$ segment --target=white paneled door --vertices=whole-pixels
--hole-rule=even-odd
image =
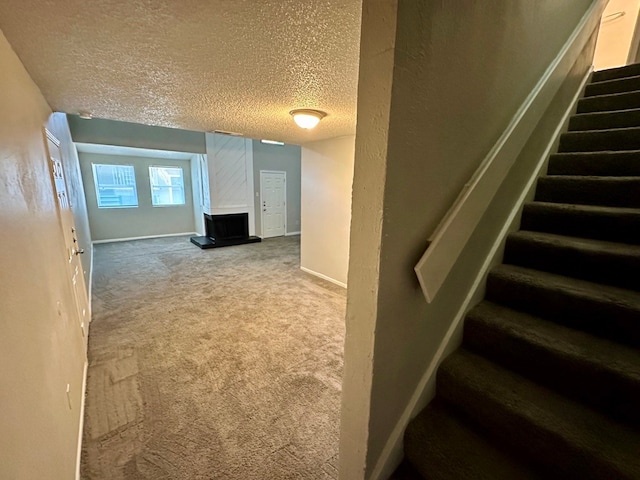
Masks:
[[[260,181],[262,220],[262,238],[266,238],[280,236],[284,236],[286,232],[286,172],[278,171],[260,171]]]
[[[86,350],[90,317],[87,293],[85,287],[82,264],[79,257],[84,251],[78,243],[72,208],[69,198],[61,160],[59,142],[47,129],[46,133],[47,149],[49,156],[49,166],[53,184],[55,190],[59,217],[66,245],[65,255],[67,262],[69,278],[72,284],[78,316]]]

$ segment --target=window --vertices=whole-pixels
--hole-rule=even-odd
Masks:
[[[133,166],[129,165],[92,164],[98,207],[101,208],[113,208],[138,207],[138,202],[134,170]]]
[[[152,206],[160,206],[185,205],[185,200],[183,172],[182,167],[164,167],[152,166],[148,168],[151,186]]]

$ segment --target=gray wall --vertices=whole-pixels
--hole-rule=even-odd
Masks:
[[[206,153],[205,144],[205,134],[200,132],[145,125],[101,119],[86,120],[74,115],[68,115],[69,124],[74,142],[99,144],[164,150],[195,153]]]
[[[194,232],[193,196],[191,186],[190,160],[184,160],[108,155],[81,152],[79,155],[81,172],[84,184],[91,232],[91,236],[94,241],[182,233]],[[136,178],[138,201],[138,208],[118,208],[112,209],[98,208],[92,169],[92,163],[133,165]],[[152,206],[148,166],[182,166],[185,185],[185,205],[156,207]]]
[[[66,260],[66,247],[58,214],[46,150],[43,129],[51,112],[49,106],[5,38],[0,31],[0,199],[0,266],[0,433],[0,479],[40,479],[63,480],[75,478],[85,353],[83,340]],[[69,189],[77,192],[74,175],[68,175]],[[71,146],[67,145],[62,148],[63,154]]]
[[[255,204],[256,234],[260,237],[261,231],[260,184],[260,170],[274,170],[286,172],[287,183],[286,187],[287,191],[287,233],[301,232],[301,146],[287,144],[283,146],[264,144],[257,140],[253,140],[253,157]]]
[[[495,217],[487,213],[484,233],[474,236],[433,303],[425,302],[413,268],[424,252],[433,231],[577,25],[592,0],[461,2],[384,2],[364,0],[352,216],[341,433],[340,478],[370,478],[386,444],[452,322],[498,232],[501,221],[514,204],[514,192],[505,193]],[[578,65],[576,77],[570,77],[575,92],[578,77],[587,71],[593,51],[593,45]],[[549,141],[548,132],[537,132],[541,136],[531,142],[538,147]],[[559,112],[549,112],[549,122],[559,122]],[[568,105],[567,94],[558,109]]]

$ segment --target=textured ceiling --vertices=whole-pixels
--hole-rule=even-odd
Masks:
[[[69,113],[89,111],[94,117],[202,131],[221,130],[243,133],[246,137],[275,139],[293,143],[301,143],[355,133],[355,122],[361,4],[359,0],[4,0],[0,4],[0,28],[53,109]],[[316,108],[329,113],[316,129],[307,132],[296,127],[288,113],[292,108]]]

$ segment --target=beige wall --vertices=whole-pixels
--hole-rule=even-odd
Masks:
[[[137,157],[79,152],[80,165],[87,201],[87,207],[92,237],[93,241],[185,233],[195,232],[190,164],[188,160]],[[136,179],[138,199],[138,208],[98,208],[92,169],[92,163],[105,164],[133,165]],[[173,166],[182,167],[185,186],[185,205],[156,207],[152,206],[148,166]]]
[[[4,37],[0,32],[0,215],[0,263],[2,270],[0,291],[0,479],[39,479],[66,480],[74,478],[80,413],[82,378],[84,362],[84,348],[65,264],[65,247],[59,222],[45,148],[43,128],[51,111],[46,102]],[[69,400],[66,391],[68,383],[70,389]]]
[[[400,2],[364,0],[363,17],[350,263],[340,457],[340,478],[371,478],[393,431],[469,289],[496,234],[496,223],[483,239],[470,244],[433,303],[426,304],[413,269],[426,248],[429,237],[516,112],[565,43],[592,2],[588,0],[558,2],[554,0],[477,2]],[[357,445],[364,438],[364,446]]]
[[[637,19],[640,4],[640,0],[610,0],[603,15],[603,20],[597,42],[594,60],[594,68],[598,70],[626,65]],[[618,12],[624,12],[623,16],[618,17]]]
[[[341,284],[346,284],[347,278],[349,251],[349,235],[351,216],[351,198],[353,171],[355,136],[346,136],[303,145],[301,153],[302,164],[301,183],[301,268],[331,279]]]

